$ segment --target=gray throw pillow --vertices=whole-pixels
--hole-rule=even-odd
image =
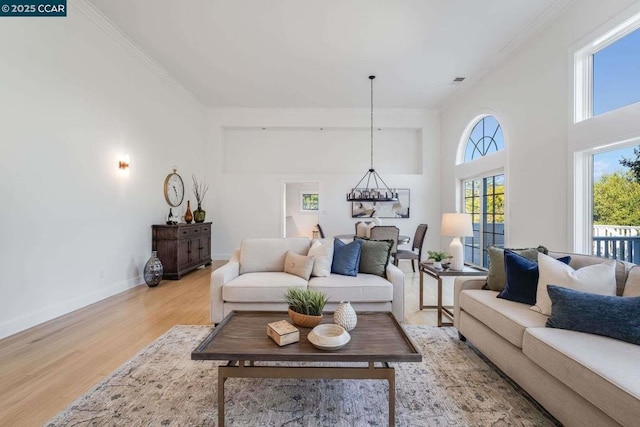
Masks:
[[[360,273],[374,274],[382,277],[386,277],[386,267],[389,261],[391,250],[393,246],[393,240],[373,240],[361,239],[362,241],[361,254],[359,268]]]
[[[488,246],[489,264],[489,270],[487,276],[486,286],[488,289],[501,292],[505,287],[506,280],[504,254],[504,249],[492,246]],[[537,261],[538,253],[548,254],[548,249],[543,246],[539,246],[536,248],[508,249],[532,261]]]

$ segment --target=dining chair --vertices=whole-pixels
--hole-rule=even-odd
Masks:
[[[366,225],[366,226],[370,225],[372,221],[357,221],[355,224],[355,235],[361,237],[365,237],[365,233],[366,234],[363,230],[361,233],[359,229],[359,225],[362,227]]]
[[[424,241],[425,236],[428,229],[428,224],[420,224],[417,228],[415,233],[411,250],[399,249],[396,254],[394,258],[394,264],[398,267],[398,260],[404,259],[411,260],[413,273],[415,270],[415,260],[421,261],[422,257],[422,249]]]
[[[394,259],[394,265],[397,249],[397,245],[399,234],[399,228],[395,226],[376,226],[371,228],[370,233],[370,240],[393,240],[393,244],[391,250],[391,255]]]

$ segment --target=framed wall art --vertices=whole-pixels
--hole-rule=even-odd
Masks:
[[[379,202],[352,202],[352,218],[363,218],[376,216],[380,218],[410,218],[410,189],[397,189],[399,201]]]

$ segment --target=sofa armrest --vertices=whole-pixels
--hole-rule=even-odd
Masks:
[[[461,291],[468,289],[482,289],[486,282],[486,276],[475,276],[471,277],[456,277],[454,284],[454,328],[459,329],[460,310],[459,301],[459,296]]]
[[[228,262],[224,265],[213,271],[211,275],[210,286],[210,314],[211,322],[215,324],[220,323],[224,317],[223,308],[223,303],[222,290],[223,286],[239,276],[239,268],[240,250],[236,249]]]
[[[388,263],[386,270],[386,279],[393,284],[393,291],[392,312],[399,323],[404,322],[404,287],[405,275],[400,269],[391,263]]]

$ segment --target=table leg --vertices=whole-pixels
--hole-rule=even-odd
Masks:
[[[226,380],[224,374],[220,368],[218,368],[218,427],[224,427],[224,421],[225,417],[224,414],[225,410],[224,405],[225,400],[224,397],[224,384]]]
[[[389,427],[395,426],[395,372],[393,371],[388,379],[389,387]]]
[[[419,310],[423,310],[423,285],[424,285],[423,281],[423,277],[424,273],[422,271],[419,264]]]
[[[437,280],[438,287],[437,290],[437,311],[438,323],[438,327],[442,327],[442,278],[438,277]]]

